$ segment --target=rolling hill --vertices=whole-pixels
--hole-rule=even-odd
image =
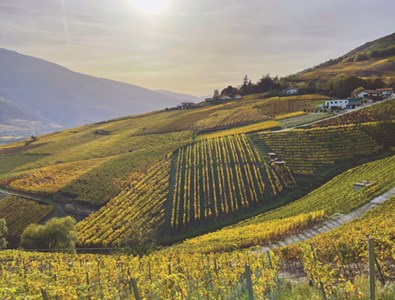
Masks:
[[[86,75],[75,72],[47,61],[4,49],[0,49],[0,96],[6,97],[14,105],[29,111],[33,111],[35,116],[65,127],[71,127],[122,116],[143,113],[174,106],[181,102],[179,97],[156,92],[133,85],[115,81]],[[25,115],[20,114],[17,118],[22,120]]]
[[[43,196],[71,211],[86,207],[97,211],[79,224],[80,244],[87,247],[118,246],[139,242],[139,228],[145,228],[146,238],[166,243],[221,227],[274,208],[299,198],[338,174],[361,163],[389,155],[393,146],[390,136],[394,129],[392,108],[395,100],[386,101],[357,111],[357,117],[352,113],[336,117],[335,127],[326,127],[325,122],[317,128],[288,130],[281,132],[267,131],[281,128],[283,119],[296,124],[303,124],[312,117],[327,118],[328,114],[306,111],[316,111],[315,106],[327,98],[320,95],[304,95],[292,97],[236,100],[217,104],[200,104],[191,109],[175,109],[95,123],[42,136],[35,140],[10,145],[0,148],[0,185],[12,190]],[[270,160],[268,155],[275,151],[279,163]],[[346,121],[356,119],[367,124],[357,125]]]
[[[381,77],[394,85],[395,81],[395,33],[392,34],[367,43],[357,48],[338,58],[330,60],[312,68],[300,72],[292,76],[298,81],[320,81],[325,82],[339,75],[353,75],[364,78],[372,78]]]

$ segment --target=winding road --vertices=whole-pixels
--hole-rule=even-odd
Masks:
[[[289,236],[283,240],[277,242],[266,246],[261,247],[259,251],[265,252],[273,248],[285,246],[295,243],[302,242],[311,238],[319,234],[327,232],[349,222],[350,222],[362,216],[365,212],[369,211],[393,197],[395,197],[395,186],[383,194],[382,194],[374,198],[366,204],[359,208],[346,214],[336,214],[327,220],[314,226],[314,227],[305,230],[301,233]]]

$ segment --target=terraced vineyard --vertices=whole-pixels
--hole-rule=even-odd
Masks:
[[[0,185],[7,185],[14,190],[38,194],[53,194],[59,191],[63,187],[69,184],[78,177],[91,170],[92,168],[101,164],[104,160],[89,160],[85,161],[82,161],[66,163],[62,163],[32,170],[21,175],[0,179]]]
[[[382,266],[386,276],[393,275],[395,259],[393,256],[394,252],[395,222],[393,215],[395,208],[395,198],[391,198],[385,203],[381,204],[372,210],[364,214],[361,218],[351,222],[331,231],[319,235],[309,240],[316,248],[320,249],[321,256],[327,259],[339,254],[335,249],[344,248],[348,249],[348,253],[341,256],[345,263],[353,262],[367,258],[367,250],[366,235],[375,240],[378,249],[380,250],[378,259],[382,262]]]
[[[273,117],[268,115],[263,114],[256,108],[252,105],[246,105],[238,107],[220,110],[215,112],[211,114],[205,118],[197,122],[193,126],[193,128],[201,133],[204,132],[216,130],[220,130],[248,124],[260,122],[273,119]]]
[[[348,113],[330,119],[319,121],[311,125],[311,127],[323,127],[340,125],[361,123],[381,121],[391,120],[395,120],[395,99],[387,101],[366,107],[362,109],[355,110]]]
[[[209,252],[214,251],[225,251],[249,247],[257,245],[267,245],[310,226],[315,223],[320,221],[327,217],[337,213],[347,213],[361,206],[376,196],[388,190],[394,186],[395,178],[395,155],[387,158],[378,160],[362,165],[344,172],[304,197],[284,206],[211,233],[187,240],[175,248],[186,249],[192,246],[193,251]],[[355,192],[353,188],[353,184],[364,180],[370,180],[373,184],[359,191]],[[388,220],[384,218],[375,228],[382,226]],[[323,244],[322,251],[333,248]],[[374,232],[388,231],[383,228]],[[394,213],[388,209],[388,214]],[[317,236],[317,246],[320,240]]]
[[[270,244],[283,239],[287,236],[297,233],[309,228],[322,221],[327,217],[325,211],[320,210],[287,218],[259,223],[242,226],[226,230],[219,230],[215,232],[199,236],[186,241],[179,245],[172,247],[178,249],[197,251],[204,253],[220,252],[224,251],[237,250],[259,245],[261,246]]]
[[[280,159],[286,161],[293,173],[301,175],[314,175],[320,167],[333,165],[338,162],[374,154],[379,152],[384,147],[376,142],[376,141],[357,126],[350,125],[348,126],[342,126],[304,130],[296,130],[272,133],[262,133],[258,135],[258,143],[262,149],[266,150],[270,149],[271,152],[275,152]],[[384,134],[391,136],[391,131],[385,131]]]
[[[303,95],[301,96],[279,97],[274,97],[266,99],[262,104],[259,104],[255,107],[262,113],[271,116],[281,115],[296,112],[313,110],[316,107],[315,102],[319,101],[323,102],[325,100],[329,98],[321,95]]]
[[[168,206],[167,228],[174,230],[193,223],[204,222],[209,219],[215,220],[219,218],[273,201],[277,195],[294,185],[293,179],[285,165],[270,165],[260,157],[257,151],[251,147],[245,135],[237,135],[228,137],[209,139],[194,143],[180,149],[175,155],[176,169],[170,196],[171,201]]]
[[[38,223],[54,211],[54,207],[52,205],[42,204],[29,200],[19,197],[12,196],[8,196],[0,199],[0,218],[4,218],[6,220],[8,229],[8,234],[7,238],[11,244],[15,245],[18,241],[24,229],[29,225],[33,223]]]
[[[93,214],[78,224],[78,237],[80,246],[97,247],[119,246],[139,241],[139,237],[143,236],[148,239],[156,236],[157,232],[164,223],[165,217],[165,203],[168,197],[169,189],[169,175],[171,159],[169,157],[154,164],[126,188],[97,212]],[[140,231],[144,229],[144,233]]]
[[[239,282],[245,278],[245,265],[250,267],[254,295],[258,297],[268,292],[276,285],[275,280],[278,267],[277,261],[271,253],[270,260],[265,253],[232,253],[214,254],[203,256],[199,253],[195,254],[172,251],[160,252],[140,257],[135,257],[128,255],[73,255],[61,253],[26,253],[19,251],[1,251],[0,256],[3,276],[0,277],[0,298],[5,299],[27,298],[42,299],[42,289],[47,293],[49,299],[177,299],[222,299],[224,295],[235,295],[240,294]],[[11,281],[14,288],[9,288]]]

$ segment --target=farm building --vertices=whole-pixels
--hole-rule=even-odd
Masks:
[[[348,98],[348,103],[346,107],[348,109],[353,109],[357,107],[358,106],[362,105],[363,98],[362,100],[362,98],[350,98],[349,100]]]
[[[288,95],[294,95],[299,93],[299,89],[297,88],[291,87],[293,88],[288,88],[284,90],[283,89],[283,94]]]
[[[177,108],[182,109],[188,109],[192,107],[193,107],[194,103],[192,102],[182,102],[181,104],[177,106]]]
[[[381,89],[371,90],[365,90],[359,93],[358,96],[358,97],[371,99],[374,101],[379,101],[384,99],[390,96],[394,93],[394,90],[391,88],[379,88]]]
[[[322,106],[327,109],[332,108],[338,108],[345,109],[347,107],[349,100],[347,99],[340,99],[336,100],[332,99],[332,100],[325,101],[325,104]]]

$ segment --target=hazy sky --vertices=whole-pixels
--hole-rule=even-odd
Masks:
[[[229,84],[239,85],[247,73],[253,81],[257,81],[263,74],[288,75],[341,55],[366,42],[395,32],[395,0],[169,0],[0,0],[0,47],[39,57],[62,65],[76,71],[131,83],[153,89],[163,89],[200,95],[211,94],[214,88],[222,88]]]

